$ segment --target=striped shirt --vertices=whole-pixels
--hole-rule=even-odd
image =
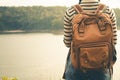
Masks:
[[[74,15],[77,14],[76,10],[72,7],[71,7],[67,9],[64,16],[64,40],[63,40],[66,46],[66,47],[70,47],[72,39],[72,22],[71,22],[73,18]],[[110,18],[112,22],[113,34],[113,44],[115,45],[117,41],[117,33],[116,35],[117,31],[116,19],[114,11],[107,6],[106,13],[109,14]],[[93,2],[81,2],[81,4],[80,4],[84,12],[93,12],[98,8],[99,2],[95,1]]]

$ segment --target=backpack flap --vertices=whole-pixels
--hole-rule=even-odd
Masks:
[[[80,59],[80,68],[87,69],[103,69],[109,66],[107,65],[109,62],[109,56],[108,58],[109,54],[108,51],[109,53],[109,49],[108,45],[102,44],[91,44],[86,46],[81,46],[80,49],[80,54],[79,59],[80,57],[79,61]]]

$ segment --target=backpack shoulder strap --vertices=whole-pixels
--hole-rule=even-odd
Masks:
[[[77,12],[78,13],[84,12],[83,11],[83,10],[80,5],[81,4],[78,4],[73,6],[74,8]]]
[[[95,13],[103,12],[106,6],[103,4],[99,4],[99,5]]]

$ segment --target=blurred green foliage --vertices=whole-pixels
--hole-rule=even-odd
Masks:
[[[62,29],[63,25],[63,18],[64,12],[66,8],[67,7],[58,7],[60,6],[52,7],[46,7],[38,6],[35,6],[31,7],[0,7],[0,31],[7,30],[55,30]]]
[[[120,8],[115,8],[114,11],[116,16],[117,22],[117,26],[119,30],[120,28]]]
[[[9,30],[20,30],[31,31],[32,29],[32,31],[36,30],[34,31],[41,30],[62,30],[63,28],[63,18],[65,11],[68,8],[66,7],[59,6],[53,7],[49,7],[37,6],[33,6],[31,7],[0,7],[0,31]],[[119,8],[115,8],[117,9],[114,9],[115,13],[116,13],[118,26],[120,25],[120,10]]]

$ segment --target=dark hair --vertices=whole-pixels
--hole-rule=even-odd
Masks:
[[[79,0],[79,4],[80,4],[82,0]]]

